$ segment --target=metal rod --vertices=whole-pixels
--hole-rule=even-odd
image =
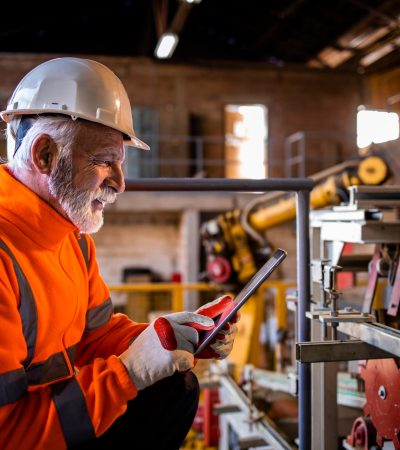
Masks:
[[[300,151],[299,149],[300,154],[299,171],[299,176],[304,177],[306,172],[306,166],[305,168],[306,160],[305,162],[306,156],[306,146],[305,137],[303,133],[302,139],[300,141]]]
[[[305,342],[310,341],[310,321],[306,318],[306,313],[310,308],[310,251],[309,228],[309,191],[302,190],[297,193],[297,270],[298,292],[298,342]],[[300,450],[311,450],[311,369],[309,363],[299,363],[299,446]]]
[[[306,178],[287,179],[279,178],[253,180],[255,179],[234,179],[212,178],[196,179],[198,178],[158,178],[156,179],[146,178],[140,179],[125,179],[126,191],[224,191],[263,192],[275,190],[284,191],[310,191],[314,186],[313,180]]]
[[[292,176],[291,158],[292,158],[292,143],[290,140],[286,139],[284,148],[285,154],[285,173],[286,177],[288,177]]]
[[[195,145],[196,165],[196,173],[199,175],[204,168],[204,164],[203,145],[201,139],[200,140],[199,138],[195,140]]]

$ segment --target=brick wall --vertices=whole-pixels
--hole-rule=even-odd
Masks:
[[[191,67],[160,64],[142,59],[105,57],[94,57],[116,72],[126,87],[133,106],[156,108],[159,118],[159,130],[162,135],[187,135],[192,129],[205,136],[222,136],[224,131],[224,105],[229,104],[264,104],[268,107],[270,147],[273,164],[272,176],[283,176],[284,138],[297,131],[326,131],[338,133],[355,133],[355,109],[361,102],[360,82],[357,76],[320,71],[294,70],[282,68],[268,69],[259,66]],[[96,242],[101,271],[108,283],[121,281],[123,268],[129,266],[147,267],[157,272],[165,279],[169,278],[181,256],[181,212],[167,220],[154,220],[159,214],[156,206],[152,212],[153,216],[138,222],[119,216],[119,220],[113,220],[111,212],[103,229],[94,236]],[[3,108],[17,83],[33,66],[59,55],[22,55],[2,54],[0,58],[0,68],[2,75],[0,86],[0,103]],[[271,231],[272,241],[278,246],[283,240],[294,257],[295,245],[292,227],[282,227],[282,232]],[[339,150],[334,142],[326,151],[330,163],[335,163],[336,153],[343,159],[354,150],[353,144],[346,142]],[[206,157],[223,158],[223,147],[209,144],[206,148]],[[321,146],[312,143],[312,159],[325,157],[321,152]],[[290,277],[294,276],[294,258],[292,264],[286,264],[283,275]],[[232,201],[227,199],[225,208],[221,204],[214,209],[222,210],[232,208]],[[221,172],[209,167],[207,176],[221,176]],[[152,204],[144,202],[147,210],[152,208]]]
[[[204,67],[190,67],[156,63],[146,59],[103,57],[97,56],[93,58],[109,66],[121,79],[126,87],[133,106],[154,108],[158,113],[160,135],[186,135],[192,131],[207,136],[224,136],[224,105],[229,104],[263,104],[267,106],[271,157],[273,165],[271,176],[282,176],[284,138],[297,131],[327,131],[341,134],[355,132],[355,111],[361,100],[360,79],[353,75],[314,70],[279,68],[273,69],[258,65],[239,65]],[[3,54],[0,58],[0,68],[2,75],[0,86],[0,105],[5,105],[15,86],[25,73],[39,63],[59,55]],[[321,146],[310,145],[311,159],[321,161],[326,152],[327,166],[336,161],[332,154],[338,151],[339,158],[344,158],[355,149],[347,139],[338,150],[332,145],[321,152]],[[223,158],[223,146],[210,144],[205,148],[206,157]],[[208,167],[208,176],[221,176],[221,169]],[[184,146],[179,148],[177,156],[186,157],[190,149]]]

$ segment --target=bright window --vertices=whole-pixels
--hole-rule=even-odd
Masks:
[[[227,162],[226,175],[229,178],[243,178],[258,179],[266,177],[267,171],[267,163],[266,159],[267,155],[266,147],[267,139],[267,110],[265,106],[261,105],[228,105],[225,107],[226,129],[226,158]]]
[[[363,109],[358,111],[357,116],[357,144],[359,148],[367,147],[372,143],[382,143],[399,138],[399,117],[397,113]]]

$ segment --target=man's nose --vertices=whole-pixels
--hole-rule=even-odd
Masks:
[[[125,188],[124,174],[123,171],[122,165],[123,164],[119,163],[113,165],[113,170],[111,175],[108,179],[108,185],[114,189],[118,194],[124,192]]]

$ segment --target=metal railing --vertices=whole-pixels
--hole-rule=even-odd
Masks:
[[[166,135],[142,135],[141,137],[152,146],[153,152],[144,152],[129,161],[129,154],[126,163],[126,176],[135,178],[144,177],[172,176],[176,177],[211,176],[225,177],[229,170],[239,168],[242,161],[226,153],[226,148],[244,142],[244,140],[227,136]],[[304,177],[310,174],[327,168],[340,162],[344,155],[348,157],[357,154],[356,134],[336,131],[304,131],[300,130],[284,138],[269,138],[264,141],[263,164],[265,177],[271,176],[276,170],[281,174],[282,168],[286,177]]]
[[[142,139],[149,144],[153,152],[143,152],[132,157],[128,155],[125,164],[127,177],[139,178],[143,177],[174,176],[210,176],[208,172],[212,171],[211,176],[225,177],[225,173],[231,168],[239,168],[243,162],[237,158],[226,155],[226,146],[233,141],[227,136],[200,136],[178,135],[141,135]],[[270,157],[268,150],[270,142],[266,140],[264,144],[263,157],[264,176],[268,177],[268,171],[271,164]]]

